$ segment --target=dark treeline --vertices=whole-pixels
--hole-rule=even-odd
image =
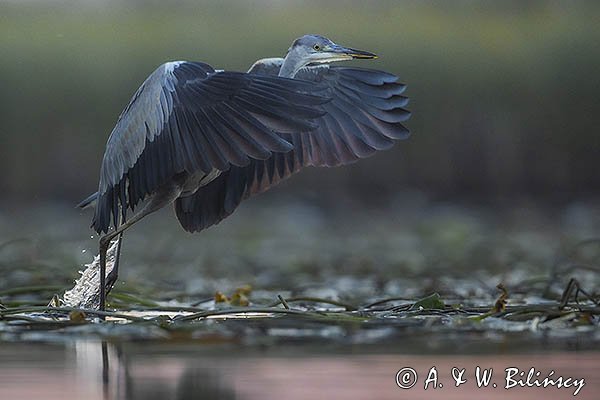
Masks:
[[[408,124],[414,134],[410,140],[359,164],[322,174],[311,171],[295,179],[289,190],[337,193],[350,191],[368,196],[412,187],[441,196],[507,196],[526,194],[561,197],[597,194],[600,189],[600,99],[600,24],[600,3],[563,1],[527,2],[415,1],[310,3],[255,1],[247,3],[227,2],[128,3],[101,1],[82,4],[74,2],[17,2],[0,4],[0,189],[7,200],[78,199],[95,188],[104,144],[121,110],[140,83],[160,62],[176,59],[203,60],[218,68],[245,70],[258,58],[282,55],[294,38],[304,33],[322,33],[343,44],[379,53],[380,59],[358,65],[396,72],[407,85],[413,117]]]

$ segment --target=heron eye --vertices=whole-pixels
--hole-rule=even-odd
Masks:
[[[321,50],[321,47],[317,44],[316,44],[313,46],[314,50],[319,51]]]

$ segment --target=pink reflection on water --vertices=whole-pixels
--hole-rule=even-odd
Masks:
[[[596,399],[600,388],[600,357],[597,353],[589,355],[566,353],[558,353],[549,355],[499,356],[417,356],[387,355],[346,356],[334,358],[325,358],[244,360],[239,367],[234,369],[231,376],[238,394],[245,399],[284,399],[291,400],[311,398],[368,399],[378,399],[382,400],[403,398],[420,399],[443,399],[447,400],[471,398],[502,399],[564,399],[572,397],[575,387],[568,389],[519,387],[504,389],[505,368],[516,367],[525,371],[525,378],[530,367],[534,367],[541,372],[539,380],[547,376],[551,369],[555,370],[554,379],[560,375],[564,377],[585,378],[585,385],[576,397],[582,399]],[[410,389],[401,389],[395,382],[395,372],[405,367],[410,367],[418,373],[418,382]],[[475,379],[475,366],[494,370],[488,388],[478,388]],[[438,373],[436,381],[444,386],[434,389],[431,383],[428,390],[424,390],[424,382],[434,365]],[[463,377],[468,381],[456,388],[451,373],[453,367],[466,368]],[[496,388],[490,386],[495,382]],[[433,371],[429,376],[434,377]]]
[[[532,355],[426,355],[314,355],[286,357],[270,356],[234,357],[228,354],[223,357],[173,354],[135,355],[124,362],[113,353],[108,373],[109,385],[102,385],[102,361],[98,343],[92,343],[55,360],[38,366],[34,360],[4,364],[0,368],[0,399],[14,400],[43,398],[48,400],[91,399],[147,398],[148,394],[158,390],[167,397],[196,398],[197,389],[186,387],[190,382],[182,378],[192,370],[203,371],[207,374],[191,375],[200,385],[215,380],[214,386],[224,389],[212,391],[213,397],[206,395],[202,398],[228,398],[256,400],[337,399],[442,399],[446,400],[472,398],[501,399],[571,399],[577,387],[563,388],[516,387],[505,390],[505,368],[514,367],[524,372],[525,377],[532,366],[540,373],[537,379],[541,381],[552,370],[556,371],[553,377],[584,379],[585,384],[575,399],[597,399],[600,392],[600,353],[556,353]],[[410,389],[400,389],[396,383],[396,372],[405,367],[410,367],[418,373],[418,382]],[[475,376],[475,366],[494,370],[488,387],[477,388]],[[459,387],[455,387],[451,372],[453,367],[465,368],[463,379],[468,380]],[[438,389],[433,388],[433,381],[428,390],[424,390],[424,381],[428,374],[433,379],[432,367],[436,366]],[[95,351],[90,345],[98,346]]]

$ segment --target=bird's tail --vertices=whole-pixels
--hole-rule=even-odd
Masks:
[[[86,209],[86,208],[95,206],[98,196],[98,192],[95,192],[80,202],[76,207],[82,209]]]

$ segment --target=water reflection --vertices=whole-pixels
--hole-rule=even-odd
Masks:
[[[163,399],[283,399],[290,400],[311,398],[346,399],[397,399],[408,395],[412,398],[460,399],[473,397],[504,400],[507,394],[512,398],[526,399],[543,397],[547,400],[573,397],[573,388],[558,388],[518,387],[507,390],[503,388],[506,367],[517,367],[524,371],[534,366],[544,378],[551,369],[559,376],[585,379],[585,385],[578,394],[577,399],[592,399],[600,388],[600,353],[568,352],[503,355],[484,354],[468,355],[344,354],[327,354],[327,350],[315,348],[301,349],[295,348],[263,349],[219,348],[188,343],[164,344],[155,342],[113,343],[90,341],[78,341],[65,345],[50,345],[19,343],[1,343],[0,348],[0,399],[18,400],[43,398],[48,400],[85,399],[93,400],[122,399],[144,400]],[[418,384],[408,391],[400,389],[395,382],[396,371],[407,366],[413,367],[420,377]],[[493,369],[497,388],[477,388],[474,377],[475,366]],[[423,390],[424,378],[434,365],[436,367],[438,383],[444,383],[444,388]],[[451,373],[453,367],[465,368],[468,382],[456,389]]]
[[[227,387],[219,375],[216,368],[183,356],[180,361],[174,361],[168,357],[163,361],[163,356],[157,356],[155,362],[142,356],[142,361],[131,363],[128,356],[122,350],[123,345],[119,343],[115,344],[106,342],[77,341],[74,347],[75,353],[75,367],[77,391],[83,390],[81,398],[92,399],[145,399],[149,400],[176,399],[214,399],[225,400],[237,398],[232,387]]]

